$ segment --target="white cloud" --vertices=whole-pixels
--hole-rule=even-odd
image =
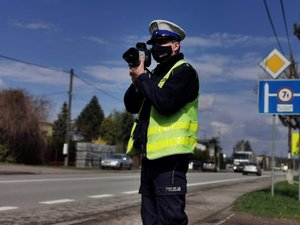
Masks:
[[[271,154],[272,140],[272,116],[268,115],[258,114],[258,108],[257,103],[252,100],[257,97],[248,91],[239,91],[237,95],[221,94],[214,95],[213,105],[211,106],[209,111],[201,111],[199,114],[199,138],[208,137],[215,137],[220,136],[223,149],[226,154],[231,154],[233,146],[240,140],[248,140],[254,150],[257,154]],[[280,152],[287,153],[287,128],[283,127],[276,117],[276,148],[277,156]]]
[[[88,66],[83,69],[83,72],[90,74],[90,75],[99,80],[101,80],[110,81],[120,85],[121,84],[128,84],[131,82],[131,78],[130,78],[128,69],[126,66],[122,67],[109,67],[101,65],[97,65],[93,66]]]
[[[0,90],[5,89],[7,87],[3,80],[0,78]]]
[[[34,30],[49,30],[47,29],[55,30],[56,28],[56,26],[55,25],[51,23],[37,22],[30,22],[28,23],[16,21],[11,21],[11,24],[17,27],[25,29]]]
[[[214,81],[219,80],[224,81],[232,79],[239,80],[257,80],[259,76],[263,73],[262,69],[258,66],[259,58],[256,54],[247,54],[240,57],[226,54],[203,54],[203,55],[192,60],[189,60],[199,73],[201,78],[207,81]]]
[[[200,112],[199,116],[200,127],[199,136],[215,137],[221,135],[222,145],[227,154],[228,150],[232,151],[232,147],[239,140],[244,139],[249,140],[256,139],[260,140],[264,138],[257,131],[257,127],[255,127],[255,124],[265,127],[266,125],[263,118],[257,114],[257,107],[253,100],[257,96],[255,96],[248,91],[241,90],[237,93],[232,95],[228,94],[215,94],[214,97],[213,106],[211,106],[209,111],[204,111]],[[256,133],[251,131],[255,128]]]
[[[229,124],[224,123],[217,121],[212,121],[211,124],[210,124],[213,130],[213,133],[217,134],[218,132],[221,135],[225,135],[230,134],[232,130],[232,126]]]
[[[123,36],[122,41],[124,41],[124,43],[128,48],[133,47],[135,47],[136,43],[139,42],[144,42],[142,41],[147,42],[145,41],[149,40],[149,36],[142,36],[132,35],[128,35],[124,37]]]
[[[215,100],[215,96],[213,95],[204,95],[200,94],[198,103],[199,105],[198,107],[200,112],[210,111],[213,107]]]
[[[219,32],[208,35],[204,35],[200,37],[187,37],[184,43],[184,46],[191,47],[215,48],[228,48],[240,46],[238,47],[260,46],[263,46],[267,44],[270,45],[270,43],[275,43],[276,41],[274,38],[270,37],[261,37],[246,35],[239,34],[221,33],[217,33]]]
[[[94,42],[98,44],[106,44],[107,42],[102,39],[98,37],[92,36],[87,36],[83,38],[86,39],[86,40]]]
[[[69,78],[68,73],[51,70],[24,64],[23,63],[13,62],[2,60],[0,62],[0,78],[4,78],[15,81],[20,82],[49,85],[64,85],[68,83],[69,82]]]

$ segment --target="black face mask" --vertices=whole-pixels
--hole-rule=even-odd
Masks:
[[[171,46],[161,46],[155,45],[151,48],[151,52],[153,57],[155,61],[159,63],[163,62],[172,56],[172,50]]]

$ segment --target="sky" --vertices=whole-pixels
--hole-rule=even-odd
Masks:
[[[24,89],[33,95],[46,98],[53,103],[48,121],[53,123],[64,102],[68,102],[68,93],[70,78],[69,72],[72,68],[75,74],[73,82],[72,109],[72,120],[76,118],[93,96],[97,97],[106,116],[115,111],[124,111],[123,95],[131,82],[126,62],[122,58],[123,53],[138,42],[146,42],[150,37],[148,26],[153,19],[164,19],[176,23],[185,30],[187,36],[180,46],[186,60],[194,66],[199,73],[200,81],[199,116],[199,138],[219,137],[225,155],[231,155],[233,147],[239,140],[248,140],[256,153],[271,155],[272,147],[272,115],[258,114],[258,97],[256,91],[259,79],[272,79],[258,64],[275,48],[289,58],[292,50],[296,63],[299,62],[300,41],[293,35],[293,23],[300,23],[300,0],[283,0],[284,18],[280,0],[266,0],[273,26],[277,36],[276,40],[263,0],[190,0],[184,1],[174,0],[170,1],[156,0],[148,1],[138,0],[101,0],[0,0],[0,90],[11,88]],[[276,155],[287,157],[287,129],[276,118]],[[150,70],[156,65],[153,59]],[[282,75],[279,79],[286,78]],[[284,21],[286,21],[287,33]]]

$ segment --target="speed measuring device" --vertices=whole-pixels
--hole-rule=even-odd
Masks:
[[[300,80],[259,80],[258,99],[259,113],[270,114],[288,114],[292,115],[296,114],[300,114]]]

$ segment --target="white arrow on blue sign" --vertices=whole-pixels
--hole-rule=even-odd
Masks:
[[[291,115],[296,114],[300,114],[300,80],[263,80],[259,82],[259,113],[272,114],[289,114]]]

